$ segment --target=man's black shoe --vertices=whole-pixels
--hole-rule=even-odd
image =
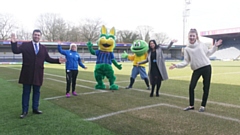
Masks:
[[[42,111],[38,110],[33,110],[33,113],[36,114],[42,114]]]
[[[20,116],[20,118],[23,118],[27,116],[27,112],[23,112]]]

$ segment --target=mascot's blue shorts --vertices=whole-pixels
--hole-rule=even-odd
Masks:
[[[132,71],[131,77],[135,79],[139,73],[141,77],[141,79],[149,78],[148,77],[146,73],[145,67],[140,66],[136,67],[138,66],[133,66]]]

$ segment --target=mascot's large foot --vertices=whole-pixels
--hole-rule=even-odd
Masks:
[[[103,85],[96,84],[98,85],[95,85],[95,89],[106,89],[106,87],[103,83]]]
[[[118,90],[119,89],[118,85],[114,84],[113,83],[110,87],[110,90]]]

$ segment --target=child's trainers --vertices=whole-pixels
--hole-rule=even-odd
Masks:
[[[77,96],[77,93],[74,91],[73,93],[72,91],[72,95]]]
[[[68,99],[70,97],[70,93],[67,93],[66,96]]]

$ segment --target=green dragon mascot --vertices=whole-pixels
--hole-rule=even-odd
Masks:
[[[113,26],[108,35],[106,27],[103,25],[101,29],[101,34],[97,42],[98,48],[98,50],[93,50],[92,46],[94,45],[89,41],[87,44],[88,48],[88,49],[92,55],[96,55],[97,56],[96,67],[95,65],[94,75],[95,79],[97,82],[96,86],[95,84],[95,89],[106,89],[106,87],[104,83],[103,84],[103,80],[106,76],[108,78],[110,85],[110,90],[117,90],[119,89],[118,85],[114,84],[116,78],[114,74],[114,71],[112,67],[112,62],[114,65],[114,66],[120,70],[122,69],[122,65],[117,63],[117,61],[115,60],[113,51],[116,45],[115,40],[115,29]]]
[[[124,50],[124,52],[121,56],[122,58],[126,58],[133,62],[133,66],[131,75],[130,80],[130,85],[125,88],[128,89],[132,88],[133,85],[138,74],[140,74],[141,78],[142,79],[144,80],[148,90],[150,90],[148,76],[145,69],[146,65],[147,64],[140,64],[138,67],[138,62],[140,62],[147,59],[147,52],[149,48],[148,44],[143,40],[135,40],[132,45],[130,49],[135,54],[131,55],[128,55]]]

